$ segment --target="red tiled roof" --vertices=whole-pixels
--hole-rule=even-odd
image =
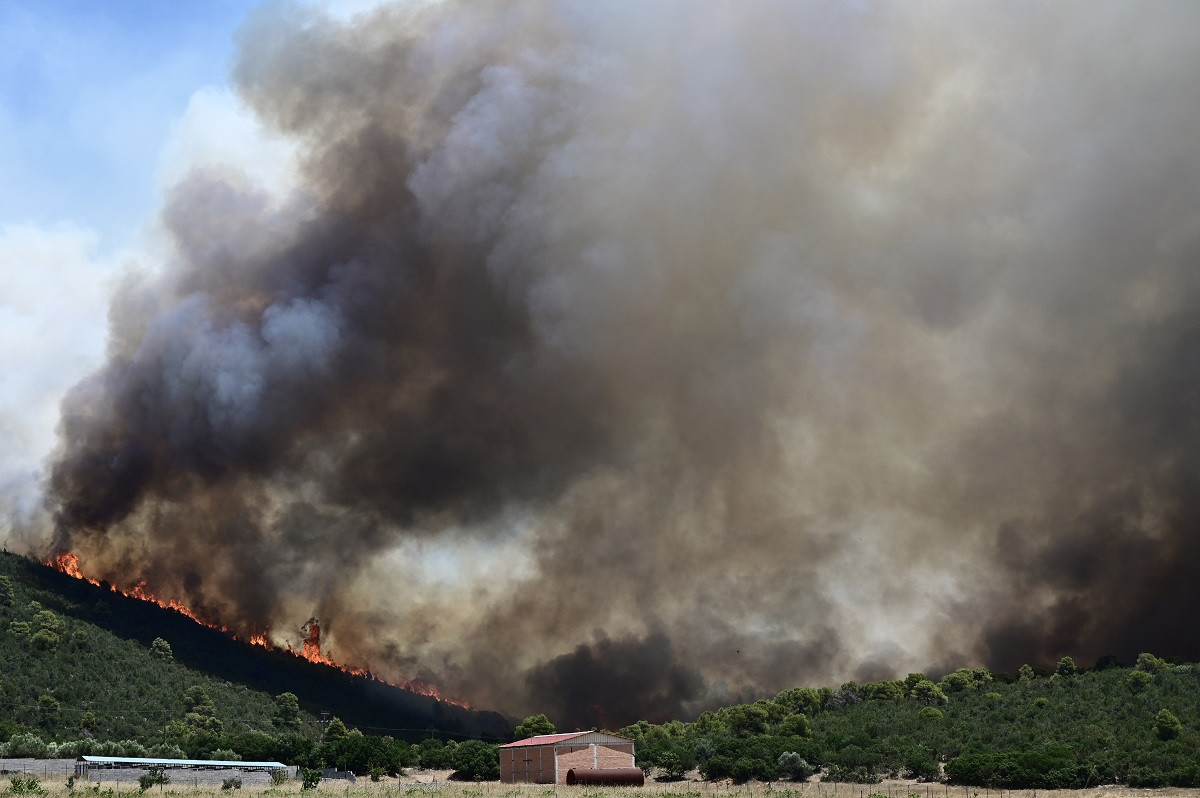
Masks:
[[[532,746],[549,745],[554,744],[588,734],[593,733],[589,731],[576,732],[542,735],[531,737],[501,746],[501,748],[508,748]]]

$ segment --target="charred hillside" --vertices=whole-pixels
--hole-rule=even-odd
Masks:
[[[118,593],[104,583],[97,586],[13,554],[3,554],[3,571],[46,608],[110,632],[122,639],[149,647],[156,637],[169,642],[176,662],[194,671],[271,695],[289,691],[298,697],[302,708],[316,715],[325,712],[366,733],[385,734],[412,741],[429,737],[507,739],[513,725],[498,713],[477,711],[406,690],[366,676],[348,673],[331,666],[311,663],[285,650],[273,650],[235,640],[224,632],[201,625],[176,611]]]

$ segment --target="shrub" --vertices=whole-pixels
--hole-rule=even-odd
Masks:
[[[34,734],[26,733],[13,735],[7,742],[0,747],[0,755],[6,758],[47,758],[49,754],[49,747],[41,738]]]
[[[661,773],[661,779],[668,781],[677,781],[681,780],[688,769],[683,760],[675,751],[666,751],[659,759],[657,765]]]
[[[146,756],[174,759],[183,759],[187,758],[186,752],[179,746],[169,743],[161,743],[151,746],[146,751]]]
[[[938,780],[941,775],[938,763],[932,754],[922,749],[914,749],[905,757],[903,769],[909,778],[927,782]]]
[[[140,790],[143,792],[155,785],[163,786],[170,783],[170,775],[160,768],[151,768],[147,772],[140,775],[138,781]]]
[[[314,769],[306,768],[301,771],[302,783],[302,790],[308,790],[315,789],[321,781],[322,773],[320,769]]]
[[[37,777],[25,777],[15,776],[10,779],[10,784],[7,790],[7,793],[23,795],[47,795],[47,790],[42,787]]]
[[[918,714],[922,719],[931,720],[941,720],[943,717],[943,713],[937,707],[927,706],[921,709]]]
[[[277,786],[283,785],[287,781],[288,775],[285,770],[278,769],[270,771],[270,776],[271,784]]]
[[[758,768],[755,760],[748,757],[741,757],[734,761],[731,767],[730,775],[735,783],[743,783],[749,780],[755,776]]]
[[[828,770],[822,777],[821,781],[832,782],[867,784],[878,784],[882,779],[872,770],[865,766],[858,766],[852,767],[834,764],[830,766]]]
[[[732,766],[732,761],[727,756],[719,755],[712,755],[702,762],[701,767],[701,772],[705,779],[712,781],[728,778],[731,774]]]
[[[453,777],[457,779],[476,781],[499,779],[499,754],[496,746],[479,740],[468,740],[456,746],[451,755],[450,762],[455,771]]]
[[[234,776],[223,780],[221,788],[222,790],[241,789],[243,785],[243,781],[240,777]]]
[[[806,780],[815,773],[817,769],[811,765],[798,752],[785,752],[777,759],[777,771],[779,776],[797,781]]]

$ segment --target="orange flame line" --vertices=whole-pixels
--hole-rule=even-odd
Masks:
[[[298,651],[287,645],[281,648],[275,645],[267,638],[266,633],[251,633],[245,639],[225,626],[212,623],[202,618],[187,606],[175,599],[162,600],[146,590],[147,580],[142,579],[127,591],[110,585],[110,590],[127,597],[149,602],[181,614],[202,626],[222,632],[236,640],[273,651],[284,651],[314,664],[334,668],[340,671],[411,692],[431,697],[439,701],[470,709],[468,704],[460,700],[443,697],[437,688],[419,679],[402,681],[398,684],[381,679],[366,668],[343,665],[320,651],[319,636],[319,627],[311,620],[312,630],[304,642],[302,651]],[[101,587],[101,582],[84,574],[80,568],[78,556],[70,552],[61,552],[44,564],[69,576]]]

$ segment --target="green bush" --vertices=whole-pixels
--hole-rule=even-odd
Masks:
[[[306,768],[301,771],[302,783],[302,790],[308,790],[315,789],[321,781],[322,775],[322,770]]]
[[[234,776],[223,780],[221,788],[222,790],[241,789],[243,786],[243,782],[240,777]]]
[[[497,746],[478,740],[468,740],[456,746],[451,755],[450,762],[455,771],[452,777],[456,779],[475,781],[493,780],[499,778],[499,756]]]
[[[151,768],[147,772],[140,775],[138,781],[140,790],[144,792],[153,786],[158,785],[160,786],[169,784],[171,780],[169,774],[160,768]]]
[[[784,752],[777,760],[776,770],[779,776],[796,781],[806,780],[818,770],[806,760],[798,752]]]
[[[5,744],[0,745],[0,756],[7,758],[48,758],[50,753],[49,746],[36,734],[27,732],[13,735]]]
[[[13,776],[10,780],[9,786],[6,792],[19,795],[36,795],[43,796],[47,794],[47,790],[42,787],[38,778],[31,776],[26,777],[18,776]]]

